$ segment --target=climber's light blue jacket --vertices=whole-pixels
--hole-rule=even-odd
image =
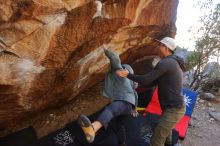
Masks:
[[[122,69],[122,68],[126,69],[132,74],[134,73],[132,67],[126,64],[121,64],[121,62],[119,56],[110,50],[108,49],[104,49],[105,53],[105,54],[110,60],[110,68],[106,75],[105,76],[103,94],[104,96],[113,100],[119,100],[126,101],[130,103],[135,106],[137,106],[137,99],[138,97],[136,92],[134,88],[134,82],[130,80],[127,78],[120,77],[117,75],[116,74],[116,70],[118,69]]]

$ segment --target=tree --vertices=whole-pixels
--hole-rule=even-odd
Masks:
[[[203,75],[202,72],[204,68],[208,61],[209,61],[210,57],[215,56],[218,58],[220,54],[220,3],[217,3],[213,9],[210,9],[210,13],[208,15],[204,15],[201,19],[202,26],[198,29],[198,33],[196,34],[200,37],[197,37],[196,42],[195,48],[195,52],[188,57],[189,62],[190,60],[189,67],[196,66],[195,71],[193,75],[193,79],[189,86],[190,88],[194,90],[198,89],[199,85],[200,85],[201,81],[206,75]],[[213,1],[209,1],[209,5],[211,6],[212,2]],[[204,8],[204,5],[202,5],[202,8]]]

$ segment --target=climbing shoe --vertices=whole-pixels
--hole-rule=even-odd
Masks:
[[[94,141],[95,137],[95,132],[90,120],[89,119],[89,118],[84,115],[80,115],[78,118],[78,123],[82,129],[86,137],[86,139],[88,143],[92,143]]]

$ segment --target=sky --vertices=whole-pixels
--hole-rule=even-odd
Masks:
[[[201,23],[199,21],[200,17],[204,15],[204,13],[210,12],[209,11],[209,9],[205,10],[207,9],[200,10],[200,8],[198,5],[198,1],[202,1],[205,2],[202,0],[179,0],[179,3],[177,11],[177,22],[176,20],[177,33],[175,38],[177,42],[178,46],[182,47],[180,48],[185,48],[190,51],[193,51],[195,48],[195,37],[198,37],[199,34],[197,30],[201,27]],[[214,58],[210,58],[210,62],[213,61],[217,61],[217,59],[215,56]],[[213,4],[215,4],[219,3],[219,0],[213,0]],[[218,60],[219,61],[220,63],[220,60]]]
[[[178,46],[185,48],[187,48],[190,50],[194,50],[194,43],[193,36],[192,31],[195,30],[197,29],[200,23],[198,22],[201,15],[200,13],[200,9],[197,7],[195,7],[196,5],[197,0],[179,0],[179,3],[177,11],[177,19],[176,23],[177,29],[177,34],[175,39],[176,39]],[[190,33],[189,30],[190,29],[192,30]]]

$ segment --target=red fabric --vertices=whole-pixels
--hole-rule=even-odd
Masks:
[[[186,115],[184,115],[184,116],[180,121],[180,122],[175,125],[175,129],[179,132],[179,136],[180,138],[184,138],[185,137],[188,126],[190,119],[190,117]]]
[[[162,113],[162,112],[158,98],[158,87],[156,87],[153,94],[151,101],[146,108],[145,113],[148,113],[146,112],[159,115],[163,114]]]
[[[152,99],[148,106],[146,107],[144,115],[146,115],[147,111],[149,113],[160,115],[162,114],[162,112],[158,98],[158,88],[157,86],[153,94]],[[180,122],[175,125],[175,129],[179,132],[179,136],[180,138],[184,138],[185,137],[188,126],[190,119],[190,117],[186,115],[184,115],[184,116],[180,121]]]

